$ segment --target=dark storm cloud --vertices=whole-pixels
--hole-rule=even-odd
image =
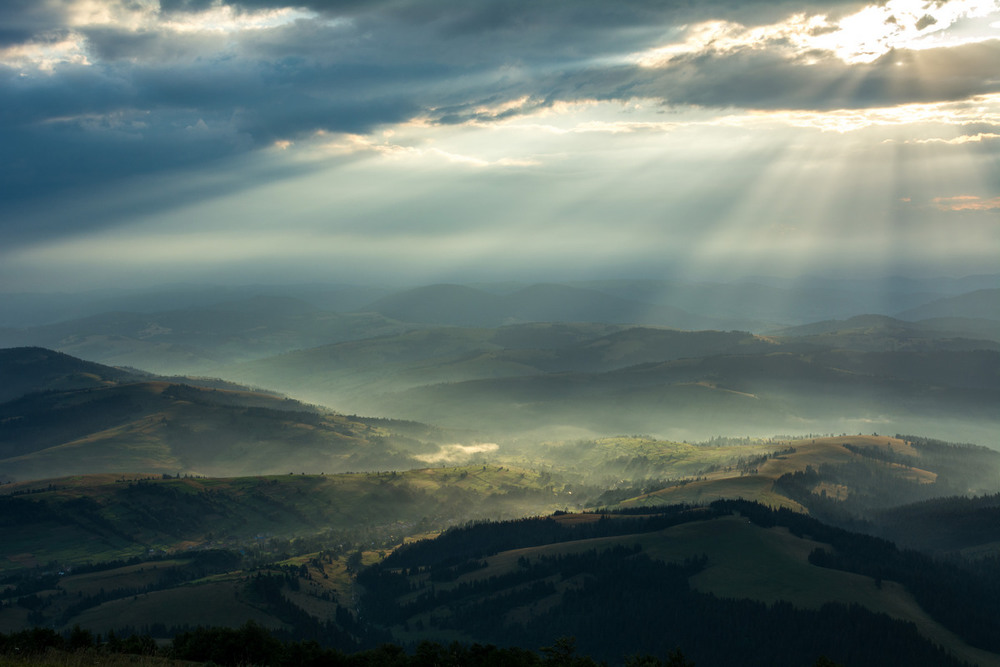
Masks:
[[[5,0],[0,6],[0,47],[15,44],[22,43],[48,31],[64,27],[65,21],[65,6],[60,3],[43,0]]]
[[[567,29],[586,27],[611,28],[714,18],[766,22],[797,12],[818,12],[836,14],[862,7],[866,3],[855,0],[835,0],[815,2],[798,2],[791,0],[773,0],[769,2],[748,2],[736,0],[626,0],[611,3],[604,0],[488,0],[477,2],[462,0],[306,0],[295,4],[328,16],[389,18],[416,25],[438,23],[448,27],[450,32],[479,32],[516,27],[541,27]],[[289,6],[279,0],[241,0],[227,4],[246,10],[268,9]],[[203,0],[172,0],[160,4],[167,11],[189,11],[201,8],[211,3]]]
[[[125,30],[103,27],[82,29],[80,33],[85,37],[90,56],[99,62],[111,64],[139,59],[162,66],[167,64],[193,62],[199,54],[211,51],[215,41],[214,37],[197,34],[167,34],[151,30]]]

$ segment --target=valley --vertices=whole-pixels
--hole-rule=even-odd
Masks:
[[[712,327],[725,309],[680,310],[681,299],[642,309],[643,282],[613,285],[464,288],[435,286],[404,292],[353,291],[352,312],[335,312],[288,293],[165,311],[27,326],[1,333],[27,346],[0,349],[0,634],[42,627],[69,636],[75,629],[165,645],[201,628],[256,628],[283,642],[307,642],[356,653],[391,641],[409,651],[426,641],[540,649],[572,637],[581,654],[616,665],[635,654],[667,655],[678,648],[697,664],[806,664],[824,655],[841,664],[880,664],[903,655],[913,664],[1000,664],[998,545],[1000,541],[1000,318],[989,306],[997,290],[954,296],[912,292],[895,300],[896,314],[860,315],[775,326],[758,321],[745,330],[671,328],[674,321]],[[775,292],[743,286],[727,300],[712,286],[721,304]],[[737,629],[720,642],[719,626]]]

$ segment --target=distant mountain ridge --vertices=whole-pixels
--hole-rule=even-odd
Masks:
[[[953,317],[909,321],[882,315],[867,314],[852,317],[845,320],[830,320],[776,330],[770,333],[778,338],[827,346],[863,350],[889,349],[893,345],[898,349],[918,349],[925,348],[959,350],[990,349],[1000,349],[1000,320]]]
[[[130,312],[109,312],[80,319],[30,328],[0,330],[0,347],[33,345],[57,349],[66,353],[112,365],[133,366],[160,373],[210,373],[212,369],[227,363],[268,356],[293,349],[402,331],[414,326],[392,321],[373,313],[336,313],[323,310],[299,299],[281,296],[258,295],[244,300],[217,304],[210,306],[150,313]]]
[[[317,309],[345,312],[354,310],[396,290],[378,286],[361,286],[338,284],[253,284],[243,285],[174,284],[140,289],[121,288],[89,291],[80,293],[0,293],[0,327],[25,328],[81,319],[109,312],[159,313],[169,311],[210,308],[217,304],[237,302],[264,296],[290,297],[310,304]]]
[[[415,420],[492,432],[572,425],[606,435],[627,432],[655,433],[668,438],[704,438],[728,432],[774,433],[891,430],[922,432],[935,414],[949,423],[928,435],[993,443],[994,401],[1000,401],[998,373],[1000,342],[963,337],[965,326],[988,334],[984,321],[948,320],[926,325],[873,315],[783,330],[770,337],[743,332],[682,331],[653,327],[569,324],[512,325],[495,329],[450,327],[415,330],[405,334],[303,350],[227,368],[225,374],[243,382],[275,388],[309,400],[366,414],[391,414]],[[565,342],[551,344],[556,329]]]
[[[650,433],[673,439],[702,439],[723,433],[752,433],[910,431],[997,446],[996,435],[1000,422],[1000,352],[986,350],[966,352],[858,352],[842,350],[780,351],[770,353],[721,355],[644,364],[603,372],[568,372],[492,378],[420,386],[371,400],[370,409],[457,428],[475,425],[493,433],[513,428],[528,430],[571,426],[601,434],[631,432]]]
[[[350,410],[365,412],[376,407],[391,411],[387,403],[372,403],[372,399],[415,387],[443,383],[573,372],[602,372],[642,363],[708,355],[774,350],[775,344],[746,332],[682,331],[664,328],[582,323],[528,323],[492,328],[440,327],[420,329],[401,334],[296,351],[223,369],[223,374],[243,382],[276,388],[325,405],[348,406]]]
[[[655,324],[684,329],[707,328],[719,321],[709,317],[694,315],[678,308],[641,302],[614,296],[599,291],[548,283],[532,285],[502,296],[465,286],[445,284],[422,287],[385,297],[366,308],[392,319],[423,324],[492,327],[522,322],[599,322],[621,324]]]
[[[109,365],[140,367],[158,373],[215,375],[220,368],[296,350],[401,333],[421,327],[448,326],[491,328],[517,323],[564,322],[656,326],[687,330],[781,331],[791,325],[851,317],[864,312],[888,316],[898,312],[903,320],[922,319],[921,328],[956,337],[1000,341],[1000,319],[996,319],[998,289],[990,288],[959,296],[921,291],[926,282],[900,283],[896,292],[878,291],[876,283],[835,281],[808,283],[690,283],[655,280],[610,280],[560,283],[455,285],[441,284],[413,288],[357,287],[312,285],[166,288],[162,291],[126,292],[105,298],[81,295],[75,305],[72,295],[36,295],[39,306],[61,307],[62,322],[0,328],[0,347],[41,346]],[[16,312],[25,312],[24,320],[31,322],[32,295],[0,295],[0,305],[10,303],[8,324],[18,323]],[[967,285],[990,284],[988,276]],[[951,289],[967,283],[955,281],[943,285]],[[110,309],[99,313],[86,312],[104,305]]]
[[[983,289],[960,295],[944,298],[898,313],[897,318],[907,320],[919,320],[935,318],[950,318],[959,317],[987,319],[1000,321],[1000,289]]]

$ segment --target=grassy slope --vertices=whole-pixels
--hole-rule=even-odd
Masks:
[[[859,435],[783,441],[776,441],[768,448],[772,453],[792,447],[796,451],[780,453],[759,464],[753,474],[745,474],[733,469],[725,469],[712,472],[695,481],[682,485],[668,488],[622,503],[627,506],[633,505],[691,503],[706,503],[722,498],[740,498],[757,501],[773,507],[787,507],[801,511],[802,507],[794,501],[776,492],[773,487],[774,481],[784,474],[805,470],[807,466],[818,467],[825,464],[834,464],[864,460],[861,456],[845,448],[845,444],[883,449],[919,458],[919,453],[895,437]],[[918,468],[901,469],[899,474],[929,482],[934,480],[935,474]],[[760,452],[751,450],[750,455]]]
[[[265,627],[274,628],[282,627],[281,622],[245,598],[241,591],[242,585],[238,577],[233,577],[227,580],[197,583],[110,601],[92,609],[86,610],[72,621],[100,633],[127,624],[139,628],[157,623],[198,626],[222,625],[236,627],[251,620]]]
[[[657,439],[646,436],[617,436],[575,443],[557,443],[546,446],[539,453],[542,461],[570,470],[583,471],[596,471],[607,470],[613,474],[620,468],[627,468],[631,462],[634,468],[636,460],[647,463],[650,471],[664,476],[681,477],[698,475],[712,467],[733,465],[741,459],[768,454],[784,447],[783,443],[770,440],[756,440],[745,444],[714,446],[705,446],[688,443]]]
[[[261,535],[288,538],[327,531],[378,530],[398,537],[427,530],[426,526],[438,526],[477,518],[518,516],[549,511],[565,505],[572,498],[561,492],[560,484],[535,472],[494,466],[475,466],[460,468],[414,470],[409,472],[330,475],[289,475],[220,479],[151,479],[135,484],[113,475],[81,476],[50,481],[4,485],[5,494],[31,490],[41,491],[11,498],[41,512],[37,517],[5,528],[5,538],[0,551],[0,571],[11,571],[56,561],[60,565],[132,556],[153,549],[175,549],[210,545],[235,546]]]

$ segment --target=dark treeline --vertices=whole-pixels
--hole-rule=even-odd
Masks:
[[[872,465],[863,461],[852,461],[836,465],[824,464],[817,467],[808,466],[803,470],[782,475],[775,483],[775,489],[807,507],[810,514],[828,522],[845,525],[853,518],[870,516],[874,510],[928,499],[952,493],[950,487],[945,489],[935,484],[925,484],[900,474],[894,464],[888,462]],[[815,493],[814,489],[821,483],[845,487],[851,490],[846,499],[830,498],[824,493]]]
[[[965,547],[1000,542],[1000,494],[989,494],[975,497],[957,496],[935,499],[888,509],[874,515],[873,520],[880,533],[899,544],[913,545],[926,550],[948,553]]]
[[[1000,567],[995,559],[968,563],[954,560],[938,559],[917,551],[899,548],[889,540],[852,532],[825,524],[814,518],[784,508],[775,510],[747,501],[716,501],[711,507],[740,513],[758,525],[787,527],[793,534],[810,538],[831,545],[833,552],[818,547],[810,556],[810,562],[816,565],[848,571],[872,577],[877,581],[892,580],[903,584],[914,596],[920,605],[939,622],[974,646],[994,652],[1000,652]]]
[[[310,614],[289,600],[283,593],[283,588],[298,589],[299,581],[295,573],[275,574],[256,573],[247,583],[246,591],[251,600],[285,624],[286,628],[274,632],[275,637],[288,641],[310,641],[344,650],[356,650],[364,646],[371,646],[389,639],[387,633],[361,623],[345,608],[338,603],[333,618],[324,620]],[[172,629],[169,634],[179,637],[191,632]]]
[[[200,628],[177,635],[168,647],[159,648],[150,636],[133,635],[122,638],[110,632],[104,640],[78,627],[64,636],[50,629],[34,629],[6,635],[0,633],[0,655],[25,657],[42,654],[51,649],[70,652],[83,651],[111,654],[153,655],[231,667],[247,665],[265,665],[276,667],[604,667],[591,657],[577,654],[573,638],[560,638],[551,646],[542,647],[538,652],[518,647],[500,647],[493,645],[452,643],[448,646],[425,640],[409,651],[397,644],[387,643],[371,649],[347,653],[336,649],[325,648],[315,641],[293,642],[281,641],[259,625],[249,622],[239,628]],[[660,656],[629,654],[618,661],[629,667],[693,667],[680,650],[674,649]],[[814,664],[828,666],[833,664],[821,658]]]
[[[980,445],[950,443],[938,440],[909,435],[897,435],[920,453],[921,466],[934,471],[938,476],[937,484],[951,486],[955,495],[962,495],[968,493],[982,493],[995,490],[1000,471],[1000,452]]]

